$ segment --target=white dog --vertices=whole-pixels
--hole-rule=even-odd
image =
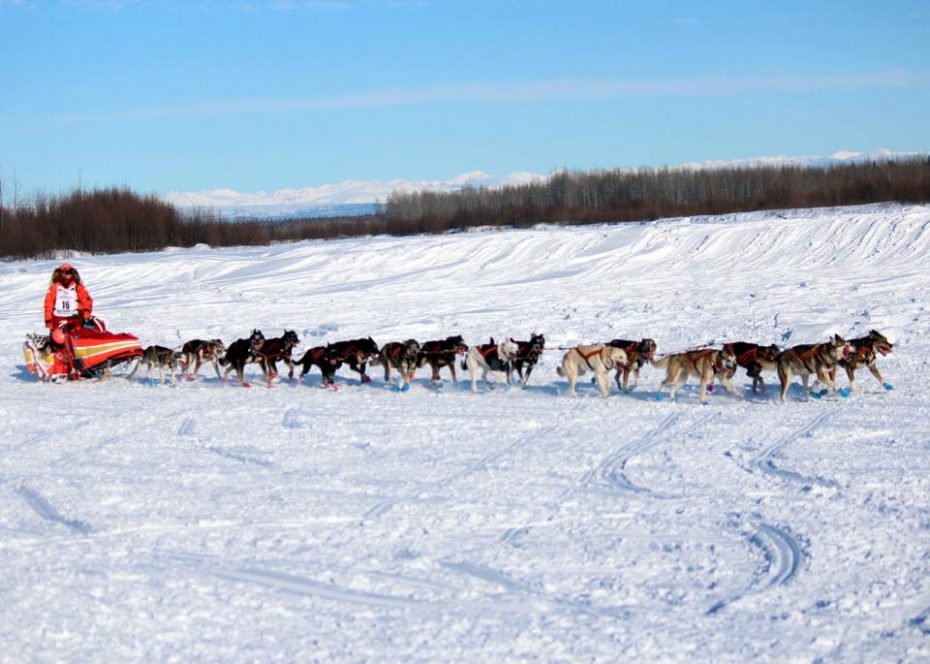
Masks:
[[[603,344],[580,345],[568,351],[563,357],[561,366],[557,368],[558,375],[568,379],[570,396],[576,397],[575,387],[578,377],[584,374],[589,370],[594,372],[597,384],[602,396],[607,397],[609,393],[608,371],[627,363],[627,355],[623,349]]]
[[[477,345],[470,348],[462,365],[462,369],[466,368],[470,371],[472,392],[477,392],[477,375],[480,368],[482,372],[482,379],[488,383],[488,372],[506,373],[509,377],[509,369],[518,352],[518,345],[514,340],[508,337],[498,345],[492,337],[489,344]]]

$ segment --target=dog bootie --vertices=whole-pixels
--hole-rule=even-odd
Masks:
[[[662,393],[657,393],[655,396],[655,400],[658,401],[664,401],[666,397],[666,395]]]
[[[409,383],[405,383],[401,389],[402,392],[409,392],[410,388],[410,384]]]
[[[838,389],[838,394],[843,398],[847,398],[850,396],[851,392],[852,391],[848,388],[843,388],[839,390]]]
[[[884,383],[883,386],[886,391],[894,391],[895,389],[893,385],[889,383]]]

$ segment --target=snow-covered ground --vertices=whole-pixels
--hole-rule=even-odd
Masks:
[[[804,401],[798,388],[780,405],[773,392],[739,401],[717,392],[701,407],[692,386],[674,402],[654,401],[660,373],[646,366],[638,391],[601,398],[587,382],[571,400],[555,371],[561,352],[547,352],[526,390],[502,386],[473,395],[464,382],[431,388],[422,369],[410,393],[391,393],[376,366],[370,386],[343,369],[341,391],[320,390],[317,372],[304,383],[245,389],[222,385],[210,374],[172,389],[137,379],[45,385],[25,374],[20,346],[24,333],[41,328],[41,302],[54,261],[0,263],[0,414],[0,661],[79,661],[544,660],[889,661],[930,659],[930,315],[930,207],[874,206],[669,220],[645,224],[480,232],[398,239],[384,237],[242,249],[198,249],[74,259],[110,329],[136,332],[145,342],[174,346],[193,337],[235,339],[258,327],[271,336],[295,328],[305,347],[369,334],[379,342],[463,334],[470,343],[543,331],[551,348],[616,337],[656,339],[660,353],[709,342],[742,339],[784,345],[821,341],[831,331],[855,337],[877,327],[898,344],[879,367],[897,390],[888,393],[864,370],[854,397]]]

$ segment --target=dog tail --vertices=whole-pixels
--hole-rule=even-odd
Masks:
[[[565,377],[565,374],[562,367],[560,366],[556,368],[556,369],[558,376],[563,377]]]
[[[467,370],[468,366],[467,368],[466,358],[461,361],[461,365],[460,365],[462,370]]]
[[[670,360],[671,356],[667,356],[656,360],[650,360],[650,363],[655,367],[662,368],[667,366]]]

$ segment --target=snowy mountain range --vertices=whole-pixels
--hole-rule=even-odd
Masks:
[[[383,202],[395,191],[454,191],[467,185],[485,187],[513,185],[544,181],[550,175],[531,172],[517,172],[504,176],[497,176],[481,171],[471,171],[447,179],[437,180],[346,180],[336,183],[297,188],[283,188],[270,193],[263,191],[251,193],[225,188],[188,192],[172,191],[166,196],[167,201],[180,208],[188,210],[211,210],[228,219],[249,218],[282,219],[308,217],[354,216],[374,213],[377,203]],[[929,152],[894,152],[884,148],[865,152],[840,151],[828,156],[766,156],[732,160],[722,160],[684,163],[673,167],[689,169],[710,168],[780,166],[784,165],[805,166],[825,166],[866,161],[883,161],[928,156]]]

